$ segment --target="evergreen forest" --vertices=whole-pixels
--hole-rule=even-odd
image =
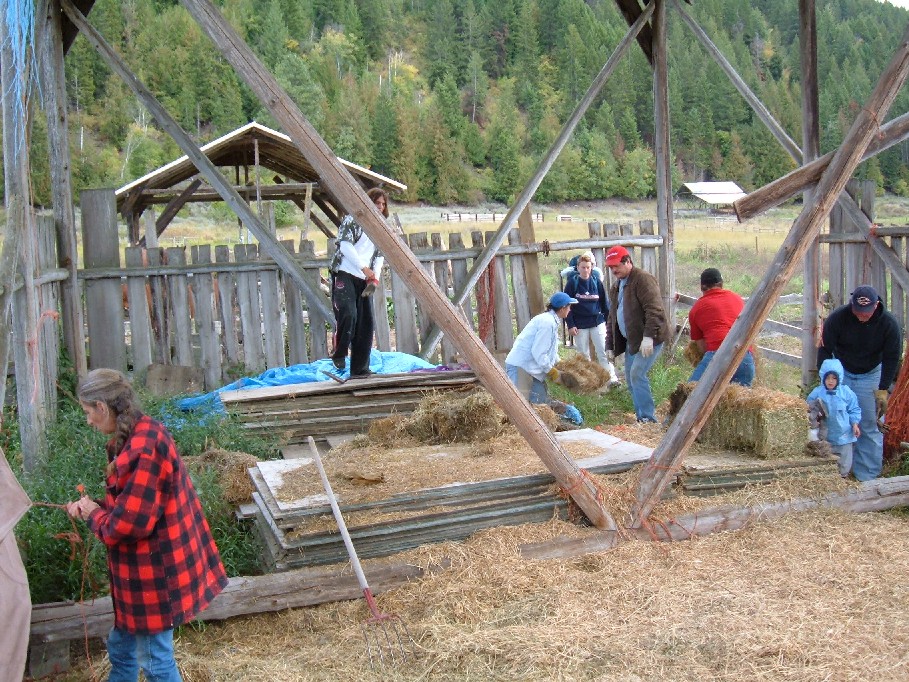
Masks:
[[[396,200],[443,205],[513,200],[628,28],[612,0],[217,0],[220,7],[339,156],[404,182],[409,190]],[[172,0],[97,0],[89,18],[200,145],[252,120],[276,125],[180,5]],[[751,190],[790,171],[794,165],[670,6],[670,107],[674,181],[732,180]],[[541,203],[620,197],[638,199],[654,195],[652,72],[640,48],[634,44],[576,131],[534,199]],[[74,183],[77,188],[119,186],[181,155],[179,149],[155,124],[123,83],[109,71],[82,36],[69,51],[66,62]],[[685,6],[795,141],[801,140],[798,4],[795,0],[696,0]],[[886,65],[909,21],[909,11],[872,0],[817,0],[822,153],[836,148]],[[909,142],[904,142],[860,166],[859,174],[889,191],[909,196]],[[36,116],[32,132],[32,187],[39,202],[49,202],[50,192],[43,116]],[[909,90],[902,90],[887,118],[909,111]]]

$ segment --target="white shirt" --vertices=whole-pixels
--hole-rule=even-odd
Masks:
[[[544,381],[548,372],[554,367],[558,360],[558,331],[560,320],[554,311],[547,311],[534,317],[519,334],[506,358],[505,362],[523,369],[529,374],[540,381]]]
[[[339,248],[342,258],[337,270],[348,273],[360,279],[365,279],[362,269],[368,267],[376,250],[375,246],[364,230],[348,215],[343,220],[339,229],[339,236],[352,229],[361,231],[359,239],[355,242],[342,238],[339,244]],[[376,278],[380,278],[382,268],[384,264],[384,258],[380,253],[371,268],[375,272]]]

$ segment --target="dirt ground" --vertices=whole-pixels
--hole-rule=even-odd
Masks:
[[[893,514],[808,513],[671,545],[631,541],[612,551],[565,560],[531,561],[519,556],[519,545],[563,534],[591,533],[561,522],[482,532],[464,543],[429,546],[394,559],[424,565],[449,557],[452,567],[378,597],[379,608],[399,616],[413,637],[417,656],[402,665],[374,670],[366,657],[361,625],[368,613],[363,599],[182,629],[175,645],[185,680],[309,681],[340,680],[624,680],[732,681],[901,680],[909,679],[909,588],[906,581],[909,562],[909,520]],[[88,680],[92,678],[84,662],[66,680]],[[106,662],[99,652],[94,663],[98,674],[106,674]]]

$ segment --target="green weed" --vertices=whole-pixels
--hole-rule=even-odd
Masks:
[[[73,524],[62,509],[34,506],[16,526],[16,534],[27,570],[32,600],[36,603],[91,597],[106,592],[107,577],[105,549],[81,522]],[[77,499],[76,484],[83,483],[90,498],[104,497],[105,437],[87,425],[82,411],[72,399],[61,406],[56,422],[48,428],[49,451],[47,464],[38,471],[28,474],[22,473],[15,411],[8,411],[0,436],[7,456],[32,501],[60,504]],[[174,436],[178,449],[184,457],[191,457],[211,447],[248,452],[260,459],[274,458],[278,455],[276,444],[248,434],[237,422],[222,415],[208,414],[198,420],[178,413],[172,401],[143,397],[144,408],[149,415],[164,420]],[[236,522],[233,508],[223,501],[223,494],[212,471],[193,474],[194,483],[229,576],[257,573],[257,559],[249,528]],[[68,541],[54,537],[75,530],[83,544],[77,548],[79,559],[71,561]],[[84,587],[82,559],[83,546],[88,548]]]

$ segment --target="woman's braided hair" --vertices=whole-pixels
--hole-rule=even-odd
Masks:
[[[112,369],[101,368],[90,371],[79,383],[77,391],[78,398],[81,402],[92,405],[102,402],[110,409],[116,420],[116,429],[113,436],[107,445],[108,459],[112,462],[124,447],[142,413],[138,399],[129,381],[121,372]]]

